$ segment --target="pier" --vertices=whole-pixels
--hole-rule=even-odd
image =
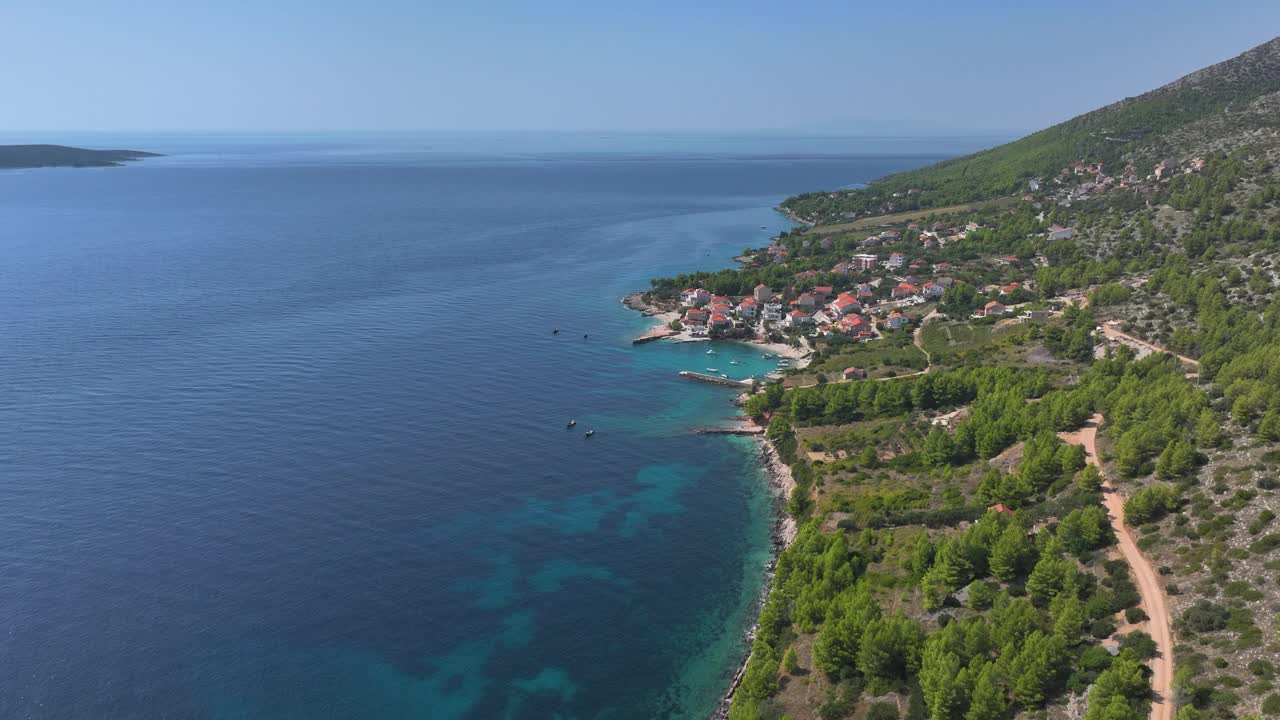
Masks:
[[[632,340],[632,344],[642,344],[653,341],[674,336],[679,334],[679,332],[668,327],[664,326],[657,326]]]
[[[688,379],[736,388],[752,388],[752,380],[738,380],[702,373],[691,371],[680,371],[679,375]]]

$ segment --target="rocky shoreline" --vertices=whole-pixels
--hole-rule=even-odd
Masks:
[[[753,641],[759,626],[758,618],[771,591],[779,555],[795,540],[798,530],[796,520],[785,511],[786,502],[795,484],[789,466],[782,461],[771,441],[761,437],[759,462],[767,475],[775,496],[775,518],[771,533],[772,540],[771,555],[768,562],[765,580],[753,609],[751,626],[744,635],[749,645]],[[727,720],[733,696],[741,683],[751,654],[749,649],[744,655],[726,693],[715,711],[710,716],[712,720]]]

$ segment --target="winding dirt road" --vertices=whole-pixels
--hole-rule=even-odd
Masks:
[[[1148,352],[1161,353],[1167,353],[1173,355],[1182,362],[1189,364],[1198,368],[1200,363],[1195,359],[1175,353],[1167,349],[1123,332],[1111,323],[1103,324],[1103,333],[1106,338],[1116,340],[1125,341],[1129,344],[1138,348],[1145,348]]]
[[[1105,478],[1103,485],[1104,501],[1123,557],[1130,567],[1140,594],[1140,606],[1149,617],[1145,629],[1156,642],[1158,653],[1151,661],[1153,691],[1155,696],[1149,720],[1173,720],[1174,710],[1172,682],[1174,661],[1172,637],[1166,596],[1157,575],[1146,558],[1138,548],[1124,522],[1123,498]],[[1095,414],[1081,430],[1071,433],[1061,433],[1060,437],[1066,442],[1085,446],[1088,462],[1101,468],[1096,450],[1096,433],[1104,418],[1101,414]]]

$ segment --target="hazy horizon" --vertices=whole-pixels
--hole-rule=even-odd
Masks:
[[[78,0],[19,4],[6,10],[7,42],[0,49],[0,63],[23,70],[0,85],[8,101],[0,131],[25,132],[733,132],[901,136],[1013,135],[1045,127],[1124,97],[1139,94],[1271,39],[1280,22],[1280,6],[1258,0],[1233,0],[1207,8],[1192,2],[1111,4],[1090,0],[1063,7],[1005,7],[991,0],[959,6],[930,1],[900,8],[857,8],[823,0],[802,6],[745,8],[717,0],[692,7],[665,1],[642,8],[570,2],[535,7],[509,1],[469,7],[390,0],[371,4],[340,1],[319,5],[287,0],[263,6],[211,6],[141,0],[108,6]]]

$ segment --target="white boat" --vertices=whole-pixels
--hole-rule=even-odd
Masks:
[[[722,373],[720,375],[721,378],[727,379],[730,377],[726,374]]]
[[[730,363],[732,365],[739,365],[740,363],[739,361],[735,360],[731,360]]]
[[[706,354],[711,355],[717,354],[715,353],[717,352],[713,349],[709,349],[707,352],[706,350]]]
[[[706,367],[706,371],[714,373],[719,372],[717,368],[708,367],[707,369]]]

